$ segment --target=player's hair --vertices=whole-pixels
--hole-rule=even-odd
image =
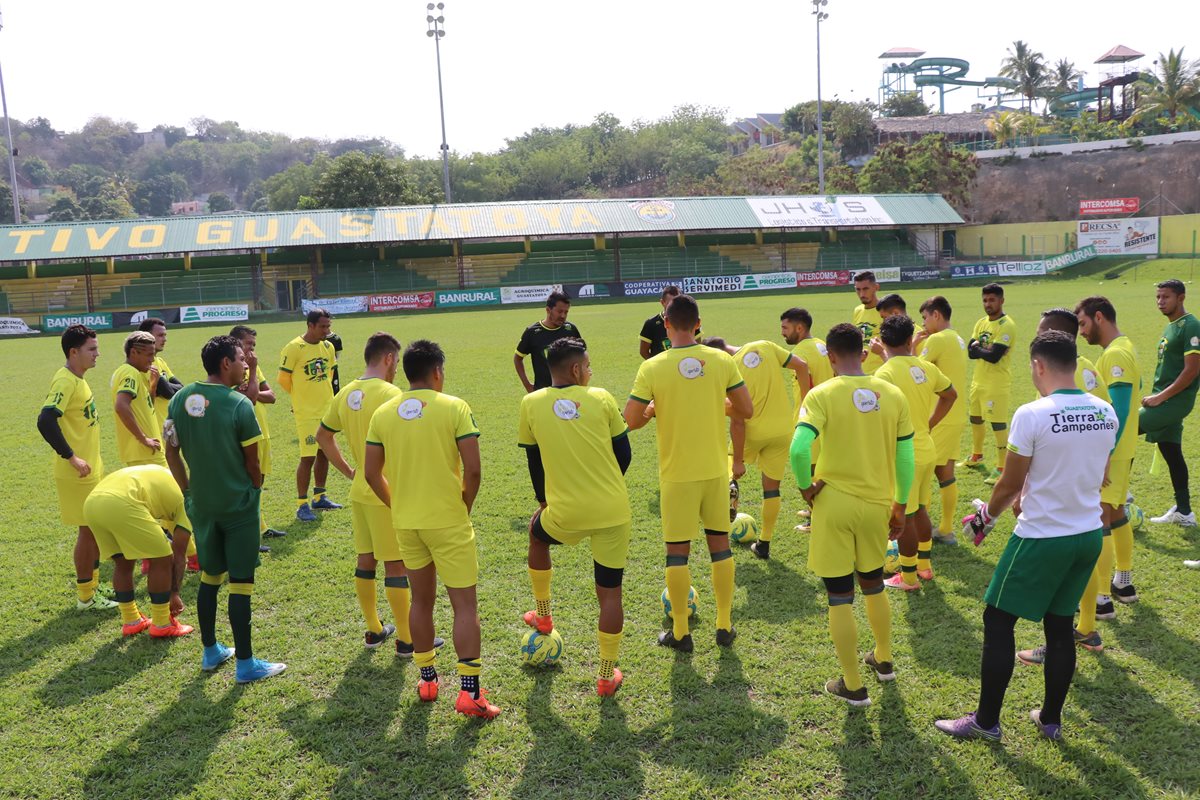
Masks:
[[[803,324],[806,328],[811,329],[813,321],[810,313],[805,309],[797,307],[792,307],[783,312],[780,317],[781,321],[788,321],[797,324]]]
[[[1164,289],[1168,289],[1181,296],[1186,294],[1186,288],[1182,281],[1175,279],[1168,279],[1157,284],[1155,288]]]
[[[680,287],[672,284],[667,286],[663,289],[660,297],[660,301],[670,297],[678,296],[681,292]]]
[[[1050,330],[1062,331],[1073,338],[1078,335],[1079,320],[1074,312],[1062,307],[1045,310],[1040,317]]]
[[[913,336],[915,328],[911,319],[905,314],[898,314],[883,320],[880,326],[880,336],[885,345],[892,347],[902,347]]]
[[[895,293],[891,293],[879,300],[876,307],[881,312],[890,310],[897,307],[902,313],[907,313],[907,307],[905,302],[899,294]]]
[[[855,326],[849,323],[839,323],[831,328],[826,336],[826,344],[827,350],[841,356],[850,356],[861,353],[863,348],[863,336],[861,331]]]
[[[153,348],[155,344],[154,336],[150,333],[143,331],[136,331],[129,334],[124,341],[123,347],[125,355],[128,356],[133,348],[138,347],[148,347]]]
[[[404,352],[402,358],[404,374],[409,382],[422,381],[428,378],[436,368],[443,367],[445,362],[445,353],[438,344],[429,340],[419,339],[411,342]]]
[[[138,327],[139,331],[152,333],[155,326],[158,325],[162,326],[166,328],[166,323],[163,319],[156,317],[148,317],[141,322]]]
[[[1116,323],[1117,318],[1115,309],[1111,302],[1105,297],[1101,296],[1089,296],[1078,303],[1075,309],[1076,314],[1081,311],[1088,317],[1091,318],[1097,313],[1101,314],[1112,323]]]
[[[563,291],[553,291],[547,296],[546,303],[546,308],[550,309],[561,302],[570,305],[571,301],[570,297]]]
[[[1075,338],[1062,331],[1052,330],[1038,334],[1030,344],[1030,357],[1039,359],[1058,371],[1074,373],[1077,365],[1077,351]]]
[[[666,318],[675,330],[695,330],[700,320],[699,309],[696,300],[687,294],[680,294],[672,299],[668,304],[665,311]]]
[[[97,333],[93,330],[81,324],[68,326],[63,332],[60,341],[64,356],[68,357],[71,349],[82,348],[88,340],[97,338]]]
[[[572,361],[582,358],[586,355],[586,345],[581,339],[574,337],[565,337],[556,340],[547,348],[546,358],[548,366],[553,370]]]
[[[321,319],[333,319],[332,314],[323,308],[314,308],[306,314],[306,322],[308,326],[314,326],[318,324]]]
[[[928,299],[922,303],[919,309],[920,312],[936,312],[942,315],[947,322],[951,320],[952,310],[951,305],[944,296],[936,295]]]
[[[709,347],[720,350],[725,351],[727,346],[727,342],[723,337],[715,336],[710,336],[703,339],[701,343]]]
[[[389,333],[381,331],[373,334],[368,338],[363,351],[363,356],[365,364],[371,364],[389,354],[397,354],[401,351],[402,346],[398,339]]]
[[[239,340],[244,339],[247,335],[257,337],[257,331],[254,329],[246,325],[236,325],[229,331],[229,336]]]
[[[878,283],[874,272],[869,270],[857,273],[854,278],[854,283],[866,281],[873,283]]]
[[[1003,298],[1004,296],[1004,289],[1000,284],[993,282],[994,283],[989,283],[982,287],[981,291],[981,295],[994,295]]]
[[[237,350],[242,349],[239,341],[231,336],[225,335],[213,336],[202,348],[201,353],[202,364],[208,375],[219,375],[222,363],[226,358],[233,362],[237,357]]]

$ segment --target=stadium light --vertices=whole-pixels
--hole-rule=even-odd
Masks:
[[[10,121],[7,109],[6,95],[4,89],[2,71],[0,71],[0,104],[3,112],[8,146],[8,154],[12,201],[14,224],[21,224],[21,218],[15,161],[16,152],[14,148]],[[0,31],[3,27],[2,14],[0,14]]]
[[[822,9],[828,5],[828,0],[811,0],[813,7],[812,13],[816,19],[817,101],[818,174],[818,194],[825,194],[823,121],[821,89],[820,23],[828,18],[829,14]]]
[[[441,121],[442,141],[441,145],[442,157],[444,194],[447,205],[452,202],[450,183],[448,157],[448,148],[446,132],[440,60],[440,40],[445,36],[443,11],[444,3],[427,3],[427,21],[428,27],[427,36],[434,40],[437,63],[439,106]]]

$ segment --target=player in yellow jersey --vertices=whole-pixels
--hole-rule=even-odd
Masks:
[[[96,591],[99,581],[99,553],[95,539],[83,513],[84,502],[104,474],[100,452],[98,420],[93,392],[84,378],[85,373],[95,366],[99,353],[96,332],[82,325],[71,325],[63,333],[59,342],[67,362],[55,374],[37,421],[38,432],[57,454],[53,469],[62,523],[78,528],[74,557],[77,580],[77,609],[84,610],[116,608],[116,604]]]
[[[809,376],[809,386],[793,386],[793,424],[797,420],[801,402],[810,389],[832,378],[834,374],[824,340],[812,335],[813,319],[806,309],[794,307],[781,314],[781,334],[787,344],[793,348],[792,352],[806,362]],[[808,532],[812,529],[809,521],[811,514],[810,509],[802,508],[797,513],[804,521],[794,529],[801,532]],[[819,455],[819,442],[813,442],[812,456],[814,463]]]
[[[272,470],[272,453],[270,429],[267,414],[267,406],[275,404],[277,400],[275,393],[265,378],[256,351],[258,331],[245,325],[235,325],[228,334],[238,341],[242,348],[247,366],[245,379],[236,389],[251,401],[263,437],[258,443],[259,462],[264,484]],[[260,535],[263,539],[285,537],[287,532],[269,526],[266,521],[265,504],[260,496]],[[270,552],[270,546],[260,543],[259,552]]]
[[[856,274],[854,280],[854,287],[860,303],[852,312],[852,322],[862,333],[866,358],[863,364],[863,369],[866,374],[871,374],[883,364],[882,356],[870,350],[870,342],[876,338],[882,318],[877,304],[877,297],[879,286],[874,273],[869,270]]]
[[[997,453],[997,466],[985,479],[985,484],[994,485],[1003,470],[1007,447],[1009,410],[1011,391],[1011,352],[1016,342],[1016,325],[1004,311],[1004,290],[999,284],[991,283],[982,287],[982,300],[985,316],[977,321],[968,344],[968,358],[976,361],[970,388],[969,407],[969,418],[972,428],[973,452],[963,466],[987,471],[983,451],[985,434],[984,423],[990,424],[995,438]]]
[[[435,342],[417,339],[404,352],[401,363],[411,389],[385,402],[375,411],[368,426],[363,468],[366,482],[390,512],[411,587],[410,625],[416,666],[421,670],[417,693],[423,702],[436,701],[440,684],[436,669],[433,611],[439,577],[447,588],[454,615],[453,636],[460,686],[455,710],[466,715],[490,719],[501,713],[480,687],[481,659],[481,634],[476,591],[478,568],[475,534],[469,517],[480,487],[479,431],[466,401],[443,393],[445,354]]]
[[[138,331],[128,335],[124,341],[125,362],[116,368],[110,380],[110,386],[115,415],[119,423],[116,436],[119,456],[126,467],[153,463],[167,466],[163,452],[161,423],[155,411],[152,387],[158,384],[158,374],[154,364],[154,340],[151,334]]]
[[[1081,354],[1077,356],[1076,383],[1077,388],[1107,402],[1111,402],[1106,384],[1100,378],[1096,367],[1091,360]],[[1038,334],[1053,330],[1062,331],[1075,339],[1079,334],[1079,323],[1077,315],[1071,310],[1062,307],[1049,309],[1043,312],[1036,331]]]
[[[896,293],[891,293],[878,300],[877,307],[881,319],[881,323],[892,316],[907,315],[907,305],[902,296]],[[886,360],[887,356],[887,350],[881,338],[877,336],[868,344],[871,352]],[[922,326],[913,321],[914,329],[913,346],[914,350],[913,354],[927,333]]]
[[[731,472],[734,482],[746,474],[746,464],[759,464],[763,497],[762,524],[758,542],[751,544],[751,551],[760,559],[770,559],[770,545],[781,508],[780,485],[788,466],[788,455],[794,422],[788,384],[807,385],[809,381],[807,362],[771,341],[759,340],[737,347],[728,344],[722,339],[715,338],[705,341],[708,346],[723,350],[733,356],[751,396],[754,410],[750,420],[732,419],[730,423],[731,452]],[[785,383],[784,370],[790,372]]]
[[[701,323],[697,302],[688,295],[680,295],[667,304],[666,325],[672,348],[641,363],[623,414],[627,425],[635,431],[657,418],[661,514],[666,554],[666,585],[671,607],[672,628],[659,634],[659,644],[690,653],[694,647],[689,628],[688,596],[691,584],[688,563],[691,542],[698,526],[703,526],[712,563],[712,579],[716,609],[716,639],[719,646],[731,646],[736,635],[731,619],[735,569],[729,542],[727,435],[725,417],[750,419],[754,404],[733,360],[727,353],[697,343],[694,333]]]
[[[941,519],[931,538],[940,543],[954,545],[957,541],[954,531],[959,523],[956,513],[958,497],[958,489],[954,472],[955,464],[961,457],[961,440],[968,421],[967,374],[967,344],[951,326],[952,308],[944,296],[933,296],[919,306],[926,336],[915,347],[920,357],[933,364],[948,377],[958,393],[954,404],[947,415],[931,432],[937,452],[934,473],[940,487]]]
[[[343,508],[326,496],[325,485],[328,475],[328,460],[317,446],[316,434],[320,421],[333,397],[332,376],[336,360],[334,345],[328,341],[333,316],[323,309],[312,309],[306,316],[306,332],[287,344],[282,352],[277,382],[291,397],[300,451],[300,460],[296,472],[297,505],[296,518],[303,522],[313,522],[317,519],[313,509],[330,510]],[[308,497],[310,477],[314,484],[311,506]]]
[[[632,459],[627,427],[612,395],[603,389],[590,387],[591,365],[583,340],[566,338],[554,341],[546,351],[552,385],[523,396],[520,406],[518,444],[525,450],[533,490],[541,507],[530,521],[528,568],[536,608],[524,614],[525,623],[548,635],[554,628],[551,611],[552,545],[574,545],[588,539],[591,547],[599,612],[598,633],[600,662],[597,678],[597,693],[602,697],[614,695],[624,678],[616,667],[623,628],[622,584],[631,534],[631,515],[624,473]]]
[[[827,592],[829,628],[843,675],[826,683],[826,692],[857,707],[871,704],[858,668],[857,629],[852,609],[855,574],[865,599],[867,616],[876,644],[863,658],[881,682],[895,679],[891,648],[891,613],[882,578],[888,539],[898,539],[905,526],[905,510],[913,480],[913,434],[907,400],[896,386],[862,371],[863,336],[855,326],[843,323],[831,328],[825,342],[837,377],[813,389],[804,400],[790,453],[792,471],[813,513],[808,565],[823,581]],[[811,445],[818,436],[827,439],[816,465],[815,479],[811,466]]]
[[[913,324],[905,314],[887,317],[881,325],[880,336],[885,348],[886,362],[874,375],[901,389],[909,404],[910,419],[914,430],[914,482],[907,501],[905,530],[899,541],[900,572],[885,582],[885,586],[905,590],[920,589],[920,580],[932,580],[934,576],[931,563],[932,526],[927,510],[931,497],[932,481],[937,461],[937,449],[931,433],[950,411],[957,399],[957,393],[949,378],[930,362],[912,355],[913,341]]]
[[[170,398],[184,385],[175,375],[162,355],[167,343],[167,326],[163,318],[149,317],[139,324],[138,330],[149,333],[154,337],[155,349],[154,367],[158,372],[158,380],[156,385],[152,385],[155,411],[161,424],[167,417],[167,411]]]

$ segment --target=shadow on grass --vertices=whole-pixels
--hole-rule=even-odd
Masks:
[[[35,667],[48,651],[69,641],[89,633],[102,625],[111,625],[115,633],[119,633],[121,616],[115,608],[110,611],[89,611],[81,612],[72,608],[65,609],[21,637],[6,642],[0,650],[0,680],[5,680],[11,676]]]
[[[747,557],[738,559],[736,579],[737,584],[746,588],[749,602],[737,609],[737,618],[756,619],[774,623],[788,623],[797,619],[824,613],[824,589],[819,579],[814,576],[808,578],[775,557],[765,560],[759,559],[750,552],[748,547],[737,546],[738,552],[744,552]]]
[[[113,639],[96,651],[90,659],[68,665],[46,682],[37,692],[38,697],[46,706],[61,707],[75,705],[119,686],[143,670],[157,665],[167,657],[171,648],[178,640],[174,639],[160,640],[151,639],[147,633],[125,638],[114,625]]]
[[[1200,644],[1165,625],[1154,607],[1143,602],[1132,606],[1133,621],[1128,624],[1122,624],[1120,630],[1122,644],[1128,649],[1134,649],[1138,655],[1154,663],[1161,669],[1191,683],[1196,693],[1200,691]],[[1123,618],[1129,615],[1128,606],[1119,611]]]
[[[982,646],[978,622],[972,622],[946,602],[942,587],[935,581],[923,582],[921,592],[886,591],[904,595],[897,599],[906,606],[906,618],[911,631],[908,641],[914,658],[923,668],[972,679],[978,675],[978,655]]]

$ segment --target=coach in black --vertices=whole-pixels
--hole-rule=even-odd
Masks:
[[[552,382],[546,354],[551,344],[558,339],[570,337],[584,339],[579,329],[567,320],[570,307],[570,298],[562,291],[552,291],[547,298],[545,318],[532,324],[524,330],[514,355],[515,370],[527,393],[550,386]],[[524,362],[526,355],[531,358],[534,377],[533,383],[529,381]]]

